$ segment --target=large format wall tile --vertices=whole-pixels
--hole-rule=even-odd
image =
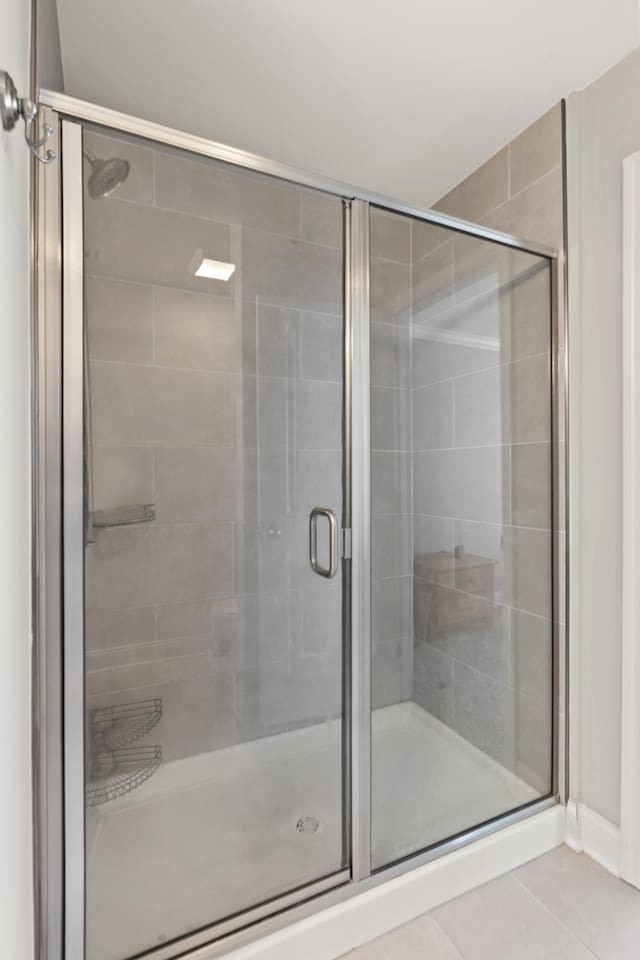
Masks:
[[[104,609],[151,605],[210,597],[229,597],[234,589],[232,538],[234,528],[228,523],[208,526],[189,524],[103,530],[97,533],[95,542],[86,548],[87,609]]]
[[[509,358],[515,360],[549,352],[551,337],[551,318],[550,313],[546,323],[542,314],[543,306],[551,303],[551,272],[547,262],[539,260],[529,270],[514,279],[505,295],[508,299],[508,329],[504,332],[508,336]]]
[[[413,329],[412,334],[412,385],[417,388],[495,366],[501,362],[500,352],[492,349],[460,343],[439,341],[432,332]]]
[[[301,651],[304,655],[325,653],[331,650],[339,657],[342,639],[341,631],[335,628],[341,621],[342,590],[339,582],[327,583],[317,576],[312,576],[306,581],[302,594],[302,626]]]
[[[451,380],[414,390],[411,397],[412,405],[413,451],[450,448],[454,446],[454,381]]]
[[[414,504],[416,512],[432,515],[497,523],[501,523],[506,513],[507,493],[502,484],[504,451],[501,447],[494,446],[471,449],[444,450],[414,454]]]
[[[108,510],[112,508],[151,504],[155,503],[155,462],[154,449],[150,447],[125,446],[99,447],[94,446],[91,451],[92,461],[92,496],[90,506],[91,510]]]
[[[449,241],[451,237],[450,230],[425,221],[414,220],[412,223],[412,262],[415,263],[430,253],[437,247]]]
[[[301,318],[301,376],[306,379],[339,382],[343,381],[344,349],[344,326],[342,317],[304,311]]]
[[[452,216],[477,222],[490,211],[508,198],[508,151],[506,147],[481,166],[465,180],[451,191],[435,205],[435,208]]]
[[[372,521],[372,576],[374,581],[388,577],[413,575],[413,557],[412,544],[413,538],[412,517],[406,516],[373,516]]]
[[[511,448],[511,523],[515,525],[551,529],[551,504],[549,494],[551,475],[551,451],[549,442],[514,444]]]
[[[238,473],[238,453],[231,447],[160,447],[156,454],[156,495],[157,517],[160,522],[183,523],[210,523],[223,520],[235,520],[237,515]]]
[[[411,292],[412,298],[412,321],[414,325],[428,325],[434,318],[449,309],[453,303],[454,277],[454,242],[450,240],[446,243],[438,247],[422,259],[413,263]]]
[[[156,678],[156,664],[151,660],[140,662],[100,669],[91,668],[87,663],[86,693],[88,697],[101,694],[108,694],[121,691],[131,690],[154,682]]]
[[[411,267],[407,264],[384,259],[372,257],[370,269],[370,313],[372,322],[403,324],[409,324],[411,302],[410,285]]]
[[[371,387],[371,442],[373,450],[396,450],[400,451],[410,449],[410,408],[411,398],[409,390],[400,388]]]
[[[139,606],[152,606],[157,601],[153,579],[153,564],[156,541],[154,528],[142,526],[99,531],[94,543],[85,546],[86,609],[91,610],[113,609],[117,610]]]
[[[371,323],[371,344],[370,348],[371,364],[371,382],[373,386],[408,388],[410,384],[410,331],[404,327],[386,323]]]
[[[512,672],[511,683],[518,690],[549,705],[551,697],[552,677],[551,669],[552,651],[551,621],[545,618],[533,615],[514,608],[511,612],[511,658]]]
[[[300,314],[298,310],[265,303],[258,303],[255,308],[256,314],[256,341],[257,371],[258,375],[295,379],[300,376],[300,347],[301,327]]]
[[[234,303],[228,298],[200,294],[167,288],[157,287],[155,291],[155,360],[158,365],[229,372],[239,372],[243,370],[245,340],[243,336],[244,318],[237,317]]]
[[[508,403],[507,407],[511,426],[510,431],[511,441],[515,443],[548,442],[550,433],[551,401],[550,387],[551,389],[550,364],[548,355],[544,354],[539,356],[527,358],[513,363],[504,369],[504,388]]]
[[[297,450],[307,449],[340,450],[342,445],[342,425],[343,393],[341,384],[316,381],[298,381],[296,392],[295,417],[295,446]]]
[[[299,236],[299,190],[267,177],[249,172],[233,172],[229,167],[208,160],[188,159],[178,154],[158,152],[156,158],[156,202],[158,206],[221,222],[259,228],[273,233],[295,237]]]
[[[501,444],[509,439],[508,426],[509,411],[503,399],[503,367],[498,367],[484,371],[459,377],[455,381],[455,445],[461,447],[470,447]]]
[[[302,189],[300,193],[301,201],[301,239],[308,241],[341,249],[343,241],[343,213],[342,204],[339,199],[325,195],[315,191]]]
[[[562,156],[562,113],[560,103],[538,119],[510,144],[510,160],[511,172],[510,183],[511,195],[514,196],[532,183],[560,165]]]
[[[264,231],[242,228],[242,255],[241,278],[243,299],[294,307],[332,314],[340,314],[342,310],[342,256],[339,250],[273,235]]]
[[[455,544],[454,535],[454,520],[447,518],[423,515],[416,512],[413,516],[414,526],[414,552],[416,556],[444,551],[452,552]]]
[[[110,363],[92,362],[90,371],[92,396],[92,419],[94,443],[102,445],[202,443],[228,445],[233,442],[233,429],[231,395],[232,381],[228,375]]]
[[[563,246],[562,211],[562,172],[559,166],[524,190],[512,199],[492,211],[484,220],[487,225],[513,235],[525,237],[558,249]]]
[[[514,726],[516,731],[514,764],[512,768],[524,781],[529,783],[543,795],[551,792],[552,774],[552,704],[550,696],[543,699],[535,698],[516,691],[515,697],[516,713]]]
[[[372,257],[392,260],[402,263],[409,263],[411,259],[411,233],[412,225],[410,220],[401,217],[394,213],[389,213],[375,207],[371,209],[370,222],[370,245]]]
[[[339,517],[343,498],[342,463],[342,451],[332,451],[303,449],[298,451],[296,459],[296,487],[298,508],[307,514],[312,506],[330,506]]]
[[[373,451],[371,457],[371,487],[372,509],[374,515],[411,513],[411,456],[409,452],[393,452]]]
[[[156,611],[154,606],[145,607],[122,607],[114,609],[87,609],[85,624],[85,642],[88,650],[112,649],[113,647],[154,643],[156,638]]]
[[[93,360],[115,361],[150,364],[154,358],[154,319],[153,288],[147,285],[130,282],[126,283],[97,277],[85,277],[85,284],[88,357]]]
[[[151,736],[162,744],[164,761],[204,752],[233,743],[237,739],[234,709],[235,698],[233,676],[189,676],[168,681],[153,688],[155,696],[160,696],[163,701],[163,717]]]
[[[188,289],[228,296],[233,296],[235,277],[229,281],[209,280],[194,276],[194,259],[200,251],[207,257],[226,262],[231,261],[231,229],[229,225],[152,207],[130,203],[110,197],[91,208],[91,215],[85,218],[85,261],[87,270],[95,275]]]
[[[518,527],[506,527],[504,531],[505,573],[505,591],[509,603],[516,608],[547,618],[551,618],[551,534],[547,531]]]
[[[385,579],[377,582],[373,597],[372,632],[374,644],[383,643],[387,640],[412,636],[412,620],[413,616],[412,601],[412,593],[413,585],[411,576],[404,576]]]

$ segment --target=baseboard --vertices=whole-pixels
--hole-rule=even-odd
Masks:
[[[566,812],[563,806],[557,805],[486,837],[478,840],[446,856],[386,882],[269,935],[228,955],[229,960],[325,960],[334,960],[350,950],[409,921],[441,904],[501,875],[561,845],[565,838]]]
[[[577,852],[583,852],[601,865],[616,877],[620,877],[620,828],[582,804],[571,802],[567,805],[566,816],[566,830],[565,841],[567,845]]]

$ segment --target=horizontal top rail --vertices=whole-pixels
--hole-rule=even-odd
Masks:
[[[41,90],[38,102],[66,117],[105,127],[227,163],[341,197],[361,200],[386,210],[525,252],[556,260],[560,254],[555,248],[444,214],[434,210],[413,205],[342,182],[261,157],[246,151],[136,117],[54,91]]]

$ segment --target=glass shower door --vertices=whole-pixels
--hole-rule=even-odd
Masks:
[[[306,892],[343,880],[346,864],[344,826],[342,572],[337,550],[343,507],[343,217],[341,200],[145,142],[86,129],[84,133],[84,308],[86,929],[88,960],[121,960],[306,887]],[[315,571],[309,562],[310,536],[315,537]]]
[[[372,867],[376,869],[433,846],[552,793],[553,669],[552,562],[551,267],[548,258],[373,207],[371,211],[371,339],[372,607]]]

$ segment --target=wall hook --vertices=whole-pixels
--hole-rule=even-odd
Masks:
[[[13,129],[20,116],[25,122],[25,140],[30,151],[38,161],[47,164],[55,160],[55,153],[49,149],[42,156],[39,151],[46,145],[53,132],[52,127],[48,124],[44,124],[42,136],[38,137],[37,124],[39,108],[37,103],[28,98],[19,98],[14,82],[8,73],[0,70],[0,114],[3,129],[9,131]]]

